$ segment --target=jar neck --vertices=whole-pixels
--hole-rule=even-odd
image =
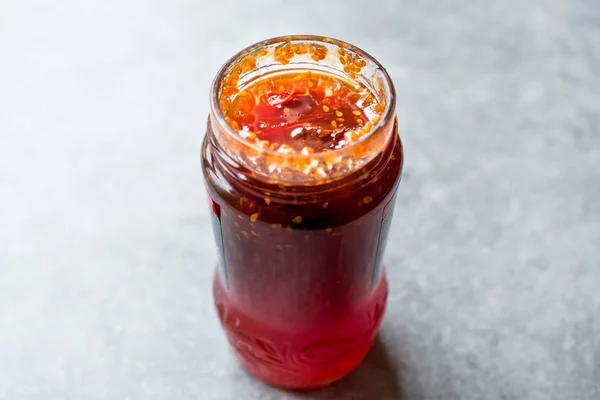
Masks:
[[[333,179],[325,179],[314,182],[292,182],[279,180],[255,170],[242,163],[223,146],[212,126],[210,115],[205,139],[207,147],[206,151],[209,155],[214,169],[219,172],[220,177],[231,187],[236,187],[238,192],[260,195],[266,191],[271,193],[274,198],[278,197],[282,201],[290,202],[301,201],[310,197],[323,197],[332,192],[342,190],[346,187],[356,188],[367,184],[374,178],[381,174],[389,162],[394,148],[399,140],[397,119],[393,120],[385,134],[386,142],[372,158],[360,168],[348,172]]]

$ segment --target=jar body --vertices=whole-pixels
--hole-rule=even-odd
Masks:
[[[260,177],[230,157],[218,141],[209,123],[202,150],[202,161],[216,241],[219,249],[219,265],[214,280],[214,298],[219,317],[230,343],[245,369],[267,383],[290,389],[306,389],[324,386],[347,375],[359,365],[368,351],[383,317],[388,291],[387,281],[381,263],[394,207],[395,195],[402,171],[403,153],[396,123],[391,139],[379,155],[362,168],[349,176],[320,185],[283,184]]]

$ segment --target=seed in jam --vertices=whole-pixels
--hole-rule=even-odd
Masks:
[[[375,124],[374,120],[380,117],[384,107],[374,102],[373,96],[367,87],[359,83],[352,83],[332,74],[310,71],[294,71],[286,73],[266,75],[247,84],[239,94],[232,98],[231,106],[225,112],[228,123],[245,139],[258,145],[285,154],[301,153],[306,154],[339,149],[361,138]],[[365,121],[374,123],[365,127]]]

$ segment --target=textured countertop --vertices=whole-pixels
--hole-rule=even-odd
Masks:
[[[462,0],[346,1],[57,0],[52,2],[0,0],[0,400],[100,399],[249,400],[387,400],[472,399],[591,400],[600,398],[600,14],[598,0],[466,1]],[[237,50],[260,39],[290,33],[322,34],[344,39],[369,51],[387,67],[399,90],[399,110],[406,162],[386,259],[391,288],[389,307],[377,344],[363,366],[347,380],[317,393],[291,394],[269,388],[244,374],[230,353],[211,303],[210,281],[216,258],[199,164],[199,151],[206,119],[209,84],[220,65]]]

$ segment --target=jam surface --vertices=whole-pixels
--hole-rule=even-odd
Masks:
[[[249,83],[243,89],[233,100],[225,114],[227,121],[242,137],[263,147],[282,152],[301,152],[305,154],[339,149],[357,140],[369,131],[374,122],[379,121],[383,106],[377,104],[367,88],[359,83],[352,83],[334,75],[310,71],[296,71],[283,74],[274,74]]]
[[[361,169],[333,182],[308,187],[301,184],[283,185],[276,179],[260,179],[247,167],[231,159],[220,146],[210,125],[203,146],[203,168],[222,262],[214,280],[214,295],[219,317],[237,357],[248,371],[263,380],[276,386],[294,389],[306,389],[324,386],[348,374],[358,366],[368,351],[381,322],[387,299],[388,285],[380,263],[387,233],[382,227],[389,223],[402,168],[403,152],[395,125],[392,138],[381,152]],[[284,154],[332,152],[358,140],[378,122],[382,109],[362,87],[354,86],[333,76],[302,72],[268,77],[250,83],[234,98],[225,116],[227,121],[245,140]]]

